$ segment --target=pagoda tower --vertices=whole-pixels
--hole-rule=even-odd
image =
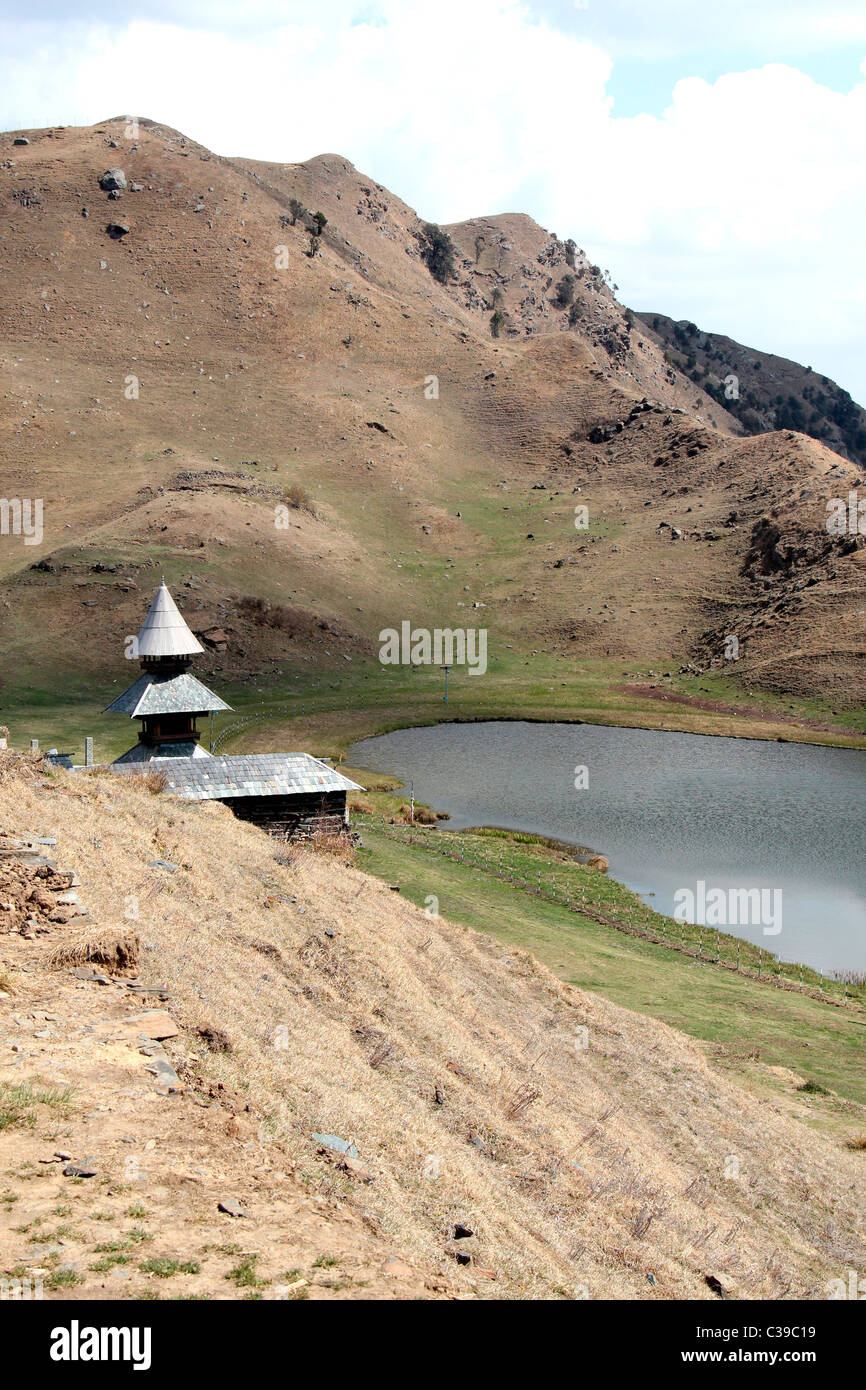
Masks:
[[[165,758],[210,758],[210,754],[200,746],[196,721],[200,716],[232,709],[188,671],[191,659],[204,651],[188,626],[163,581],[157,592],[136,640],[134,654],[140,661],[142,676],[103,711],[125,714],[142,721],[137,743],[116,760],[116,764],[140,763]]]

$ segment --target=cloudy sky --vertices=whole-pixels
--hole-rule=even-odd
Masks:
[[[556,0],[147,0],[146,8],[106,0],[0,0],[0,129],[93,123],[113,115],[145,115],[176,127],[220,153],[294,162],[324,151],[338,151],[436,222],[488,213],[523,210],[562,237],[571,236],[612,273],[625,303],[687,319],[765,350],[786,354],[834,377],[866,404],[866,279],[862,266],[866,206],[866,5],[860,0]]]

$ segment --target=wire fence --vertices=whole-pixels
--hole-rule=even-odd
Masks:
[[[785,962],[772,953],[717,928],[659,914],[633,896],[625,903],[621,886],[580,865],[531,864],[532,854],[500,848],[498,854],[478,837],[414,824],[400,824],[383,817],[353,814],[353,819],[361,828],[368,827],[393,840],[434,854],[490,875],[535,898],[551,902],[601,924],[673,950],[705,963],[785,989],[797,991],[834,1005],[864,1011],[864,992],[859,982],[823,973],[800,962]]]

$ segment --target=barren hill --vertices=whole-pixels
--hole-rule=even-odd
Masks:
[[[832,380],[798,363],[745,346],[724,335],[703,332],[689,321],[676,322],[658,313],[640,313],[639,318],[657,336],[672,367],[681,370],[737,417],[750,435],[780,429],[795,429],[823,442],[862,469],[866,466],[866,411]]]
[[[834,1101],[845,1123],[822,1124],[787,1073],[761,1098],[744,1091],[683,1034],[559,981],[526,954],[422,912],[333,855],[280,846],[217,803],[174,802],[108,773],[78,776],[48,769],[37,759],[0,752],[3,816],[0,855],[0,1021],[9,1044],[0,1060],[0,1098],[5,1154],[0,1200],[4,1276],[42,1278],[47,1297],[444,1297],[712,1299],[717,1285],[731,1298],[827,1298],[829,1282],[864,1264],[863,1156],[844,1147],[844,1131],[859,1123],[860,1107]],[[14,843],[36,836],[52,840],[57,871],[14,859]]]
[[[160,573],[179,591],[196,630],[223,633],[210,662],[271,689],[327,670],[376,672],[377,632],[406,618],[433,626],[465,625],[480,603],[493,654],[531,684],[535,659],[558,663],[564,684],[587,661],[618,681],[628,669],[722,670],[748,689],[791,692],[842,710],[866,699],[862,610],[863,550],[824,529],[826,498],[846,495],[857,475],[850,464],[819,443],[787,430],[743,439],[739,422],[667,362],[657,337],[619,304],[605,276],[576,246],[514,213],[449,227],[454,262],[441,283],[431,272],[429,234],[414,211],[335,154],[288,166],[218,156],[157,123],[110,120],[92,128],[33,131],[0,137],[0,423],[4,497],[44,500],[44,538],[32,546],[16,533],[0,535],[2,695],[7,722],[54,699],[60,672],[65,693],[90,711],[108,681],[123,679],[121,652]],[[741,640],[736,668],[723,654],[729,633]],[[575,529],[575,506],[588,507],[588,529]],[[281,503],[289,502],[288,524],[274,524]]]

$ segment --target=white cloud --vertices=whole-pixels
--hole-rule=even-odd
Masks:
[[[436,221],[499,211],[527,211],[563,236],[572,235],[615,276],[626,302],[692,319],[703,327],[811,362],[866,400],[866,352],[861,342],[866,290],[860,267],[861,230],[866,212],[866,81],[840,95],[789,65],[771,64],[707,81],[692,77],[679,82],[663,115],[616,119],[606,92],[613,61],[604,47],[555,28],[512,0],[441,0],[433,7],[388,0],[366,8],[363,22],[348,23],[351,5],[313,7],[254,0],[252,14],[293,22],[221,30],[196,6],[194,27],[143,20],[50,28],[17,24],[2,34],[7,70],[0,107],[4,127],[90,121],[129,112],[166,121],[221,152],[290,162],[335,149]],[[838,5],[815,20],[819,32],[857,29],[849,9]],[[675,17],[680,0],[665,0],[656,18]],[[743,12],[739,0],[725,10],[729,25]],[[792,25],[804,23],[805,6],[794,4]]]

